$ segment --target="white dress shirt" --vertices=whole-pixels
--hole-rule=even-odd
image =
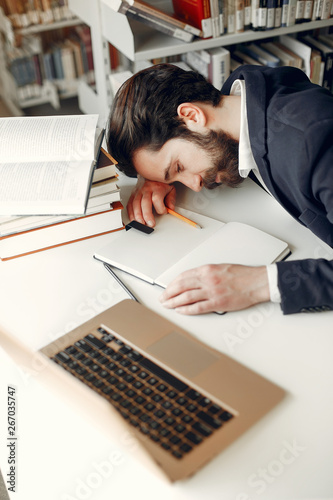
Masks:
[[[262,186],[269,192],[263,181],[253,156],[250,144],[247,116],[246,99],[246,89],[244,80],[235,80],[231,88],[230,95],[241,95],[241,101],[240,131],[239,146],[239,173],[241,177],[246,178],[249,174],[252,171]],[[270,295],[270,300],[277,303],[281,303],[281,296],[278,287],[278,273],[276,264],[266,265],[268,278]]]

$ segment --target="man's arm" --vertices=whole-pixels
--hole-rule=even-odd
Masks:
[[[137,184],[130,196],[127,206],[128,215],[130,220],[134,219],[141,223],[146,224],[151,227],[155,226],[155,219],[153,213],[153,207],[158,214],[166,214],[166,207],[174,209],[176,197],[176,192],[175,187],[171,184],[167,184],[153,181],[149,181],[139,176]]]

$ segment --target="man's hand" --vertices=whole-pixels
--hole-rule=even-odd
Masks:
[[[224,312],[245,309],[257,303],[269,301],[270,297],[266,266],[253,267],[231,264],[210,264],[186,271],[171,282],[161,296],[160,300],[165,307],[174,309],[179,313],[191,315],[213,312]]]
[[[173,185],[152,181],[148,181],[140,177],[129,199],[127,206],[128,215],[130,220],[134,220],[152,227],[155,226],[155,219],[153,215],[153,206],[158,214],[166,214],[166,207],[174,209],[176,197],[176,191]]]

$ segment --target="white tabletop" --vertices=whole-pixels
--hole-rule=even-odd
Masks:
[[[48,390],[36,379],[21,371],[4,352],[0,349],[0,467],[6,483],[9,470],[7,439],[7,386],[15,386],[17,402],[17,464],[16,493],[9,493],[12,500],[58,500],[123,498],[193,500],[200,499],[229,500],[333,498],[332,456],[333,452],[333,405],[332,401],[333,371],[332,355],[333,341],[333,312],[284,316],[277,304],[265,303],[249,309],[220,316],[213,314],[191,317],[182,316],[161,306],[158,300],[160,289],[121,273],[124,281],[144,304],[176,323],[211,346],[231,356],[287,390],[284,401],[191,479],[171,485],[154,476],[131,456],[130,449],[118,449],[103,433]],[[100,263],[92,258],[94,251],[112,242],[115,235],[111,234],[5,262],[0,262],[0,325],[35,349],[39,348],[117,302],[127,297]],[[226,222],[233,220],[249,223],[287,241],[293,250],[292,258],[315,257],[333,258],[333,251],[294,220],[268,195],[251,181],[247,180],[236,190],[224,188],[194,193],[179,186],[178,204]],[[125,204],[134,181],[121,177],[122,197]]]

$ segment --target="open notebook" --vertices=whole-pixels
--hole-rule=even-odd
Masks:
[[[123,233],[110,244],[96,251],[94,257],[99,260],[131,274],[150,283],[165,287],[177,276],[184,271],[204,264],[215,263],[232,263],[256,266],[269,264],[283,259],[291,252],[287,243],[249,225],[237,222],[224,223],[215,219],[183,209],[177,208],[177,212],[201,225],[200,230],[169,214],[157,216],[155,230],[149,235],[133,228]]]

